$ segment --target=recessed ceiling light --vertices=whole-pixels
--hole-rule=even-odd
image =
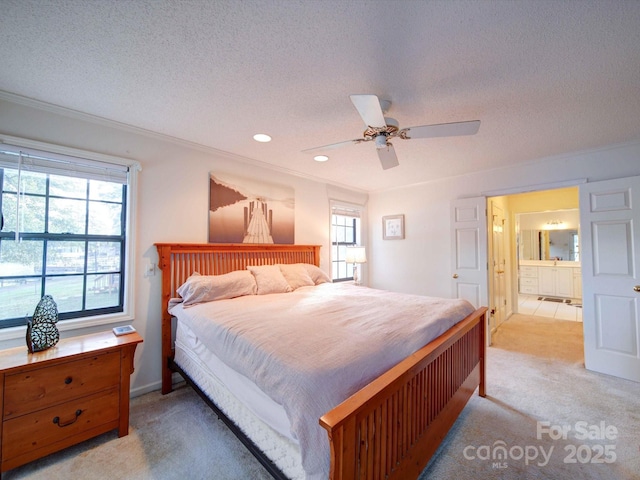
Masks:
[[[320,162],[324,162],[328,160],[329,158],[328,156],[324,155],[318,155],[314,157],[314,160]]]
[[[269,142],[271,141],[271,137],[269,135],[263,134],[256,134],[253,136],[254,140],[255,140],[259,142]]]

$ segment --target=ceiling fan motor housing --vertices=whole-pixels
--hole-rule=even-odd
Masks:
[[[382,149],[387,147],[387,137],[392,137],[398,134],[399,128],[399,124],[396,119],[385,117],[386,126],[380,127],[373,127],[369,126],[364,132],[363,135],[365,140],[375,140],[376,149]]]

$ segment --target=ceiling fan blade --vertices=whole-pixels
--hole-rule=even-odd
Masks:
[[[362,118],[366,126],[379,128],[387,126],[384,116],[380,103],[380,101],[376,95],[362,94],[350,95],[350,98],[355,107]]]
[[[410,127],[405,129],[407,138],[429,138],[453,136],[475,135],[478,132],[480,125],[479,119],[474,121],[459,122]]]
[[[399,164],[393,145],[388,142],[386,148],[378,149],[376,150],[382,166],[384,170],[398,166]]]
[[[364,139],[355,139],[341,142],[312,148],[303,150],[302,152],[312,154],[316,153],[320,153],[324,151],[343,147],[352,144],[356,144],[365,141]]]

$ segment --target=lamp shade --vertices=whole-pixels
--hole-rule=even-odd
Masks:
[[[346,247],[346,263],[354,263],[358,264],[362,263],[366,263],[366,254],[365,247],[361,246]]]

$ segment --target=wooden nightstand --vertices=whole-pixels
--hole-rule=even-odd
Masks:
[[[111,430],[118,429],[118,436],[128,435],[129,412],[130,376],[134,369],[134,355],[137,344],[143,341],[138,332],[117,337],[110,331],[59,340],[57,345],[45,351],[29,354],[26,346],[0,351],[0,398],[2,413],[2,422],[0,428],[0,473]]]

